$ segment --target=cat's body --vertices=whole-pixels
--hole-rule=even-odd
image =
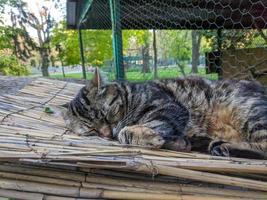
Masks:
[[[106,85],[101,83],[101,79],[97,71],[93,80],[85,87],[81,90],[74,100],[70,103],[69,112],[66,116],[70,128],[77,132],[86,132],[90,134],[93,129],[96,135],[118,139],[121,143],[128,144],[139,145],[176,150],[186,150],[199,148],[209,149],[212,154],[216,155],[249,157],[262,158],[267,156],[267,92],[265,88],[258,83],[245,81],[210,81],[197,77],[191,77],[175,79],[153,81],[144,83],[137,83],[115,82]]]

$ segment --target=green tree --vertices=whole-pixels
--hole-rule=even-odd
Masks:
[[[192,69],[191,73],[193,73],[197,74],[198,72],[198,66],[199,62],[200,52],[201,39],[202,35],[201,31],[197,30],[193,30],[191,31],[192,41]]]
[[[51,44],[53,48],[57,51],[57,61],[62,61],[62,65],[74,65],[79,64],[80,60],[78,35],[77,31],[73,30],[68,30],[65,28],[66,24],[66,22],[60,22],[53,30],[51,38]],[[60,52],[59,50],[58,48],[60,48]]]
[[[86,30],[82,32],[84,45],[84,50],[85,60],[88,64],[99,67],[103,66],[106,60],[112,60],[112,40],[111,31],[97,30]],[[51,37],[52,46],[56,49],[59,44],[61,49],[62,50],[58,51],[58,56],[59,60],[62,60],[64,65],[72,65],[79,64],[80,62],[79,46],[78,33],[76,30],[66,30],[65,26],[67,22],[62,22],[53,29],[52,38]]]
[[[136,46],[141,48],[141,46],[145,45],[146,42],[149,42],[149,31],[147,30],[124,30],[123,33],[123,48],[125,52],[128,48],[133,48],[133,45],[137,45]]]
[[[11,49],[14,55],[20,60],[25,62],[32,56],[32,52],[35,48],[35,43],[31,37],[30,37],[28,32],[26,29],[25,24],[22,17],[17,13],[15,13],[15,11],[20,3],[20,1],[8,0],[1,0],[0,3],[0,14],[1,12],[0,20],[3,19],[4,13],[6,16],[10,16],[10,20],[11,24],[6,25],[4,21],[3,20],[1,21],[0,32],[0,49]],[[20,6],[25,6],[25,4],[24,4]]]
[[[18,20],[21,27],[29,27],[36,31],[37,37],[37,39],[35,43],[35,46],[39,54],[41,59],[41,63],[42,75],[45,76],[49,76],[48,69],[50,62],[51,50],[50,46],[51,32],[55,24],[55,22],[52,16],[51,10],[45,5],[40,5],[38,11],[34,12],[30,11],[26,2],[22,1],[24,0],[14,1],[12,0],[12,8],[14,17]],[[48,2],[53,2],[55,7],[55,5],[59,2],[51,0]],[[36,5],[38,4],[35,1]]]
[[[140,48],[141,55],[143,60],[143,64],[142,71],[144,73],[149,73],[150,71],[149,64],[149,60],[150,54],[149,56],[150,45],[152,37],[151,38],[152,35],[150,31],[148,30],[125,30],[127,31],[123,31],[123,45],[124,51],[128,49],[128,48],[132,48],[133,43],[138,49]]]
[[[29,72],[25,65],[21,64],[17,58],[15,56],[9,55],[6,54],[6,55],[1,54],[0,57],[0,72],[5,75],[17,75],[15,76],[28,75],[29,73]]]
[[[166,46],[165,49],[166,52],[164,53],[166,57],[168,57],[174,59],[176,64],[179,68],[182,74],[185,75],[185,71],[184,70],[185,66],[185,62],[189,61],[191,57],[191,50],[192,46],[191,42],[190,31],[182,30],[184,31],[170,30],[163,30],[165,31],[161,31],[160,37],[161,36],[162,45]]]
[[[267,43],[267,32],[266,30],[246,29],[239,29],[237,30],[222,30],[221,39],[221,50],[236,49],[247,48],[251,48],[259,46],[265,46]],[[208,44],[206,47],[207,50],[211,50],[213,51],[219,49],[218,44],[218,38],[217,31],[215,30],[203,30],[202,33],[203,37]]]
[[[0,60],[1,64],[0,69],[1,73],[8,75],[24,75],[28,74],[28,70],[25,66],[25,64],[32,55],[33,50],[35,45],[32,39],[29,35],[22,21],[21,17],[13,12],[14,7],[17,5],[17,1],[9,0],[0,0],[0,24],[1,22],[0,29],[0,49],[1,51],[0,56],[1,56]],[[3,14],[7,15],[8,14],[10,18],[11,25],[6,25],[3,19]]]
[[[110,60],[111,60],[113,56],[112,55],[113,51],[112,50],[112,32],[109,30],[87,30],[83,32],[85,56],[87,63],[91,64],[91,65],[100,67],[104,65],[105,61]]]
[[[157,34],[156,30],[153,30],[153,48],[154,58],[153,65],[154,79],[157,79],[158,77],[157,61],[157,56],[158,58],[157,51],[157,36],[156,32]]]

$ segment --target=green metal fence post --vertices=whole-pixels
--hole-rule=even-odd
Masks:
[[[85,64],[84,53],[83,42],[81,29],[79,27],[78,31],[79,37],[80,53],[80,54],[82,65],[83,79],[86,79],[86,75]]]
[[[110,9],[111,15],[112,29],[113,43],[113,47],[114,63],[116,71],[116,79],[120,81],[123,81],[125,77],[123,63],[123,59],[122,40],[122,36],[120,10],[120,0],[110,0]]]

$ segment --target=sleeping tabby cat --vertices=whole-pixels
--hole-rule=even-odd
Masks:
[[[105,85],[97,69],[93,80],[80,90],[76,97],[68,104],[68,112],[65,113],[64,118],[68,127],[75,132],[85,135],[95,135],[117,139],[121,144],[128,144],[146,146],[154,148],[162,148],[181,151],[198,150],[208,150],[212,155],[223,156],[232,156],[252,158],[267,158],[267,90],[263,86],[256,82],[232,80],[216,81],[211,81],[195,76],[183,78],[153,81],[144,83],[113,82]]]

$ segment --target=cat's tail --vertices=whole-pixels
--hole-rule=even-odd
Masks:
[[[261,96],[254,98],[251,100],[251,104],[249,113],[248,114],[246,123],[244,128],[247,128],[249,139],[249,141],[258,142],[260,142],[264,140],[267,140],[267,96]]]
[[[253,97],[247,97],[247,101],[240,107],[246,107],[247,105],[247,109],[250,112],[246,112],[246,115],[240,115],[243,119],[245,123],[244,123],[241,131],[242,131],[244,139],[246,142],[235,145],[236,147],[239,145],[239,149],[243,150],[243,152],[248,149],[247,154],[249,154],[249,152],[254,153],[259,153],[263,158],[267,159],[267,96],[265,95],[258,94]]]
[[[221,150],[228,149],[230,155],[241,154],[243,155],[237,157],[252,157],[258,154],[262,158],[267,158],[267,91],[265,87],[256,82],[246,81],[228,81],[222,82],[215,89],[216,93],[214,98],[215,98],[211,120],[212,129],[211,134],[221,140],[218,142],[214,141],[210,146],[209,150],[216,154],[220,154]]]
[[[265,159],[267,159],[267,97],[265,96],[261,96],[263,97],[256,98],[254,102],[251,107],[250,111],[248,115],[248,119],[246,123],[248,134],[248,140],[250,143],[250,148],[254,150],[263,154]]]

